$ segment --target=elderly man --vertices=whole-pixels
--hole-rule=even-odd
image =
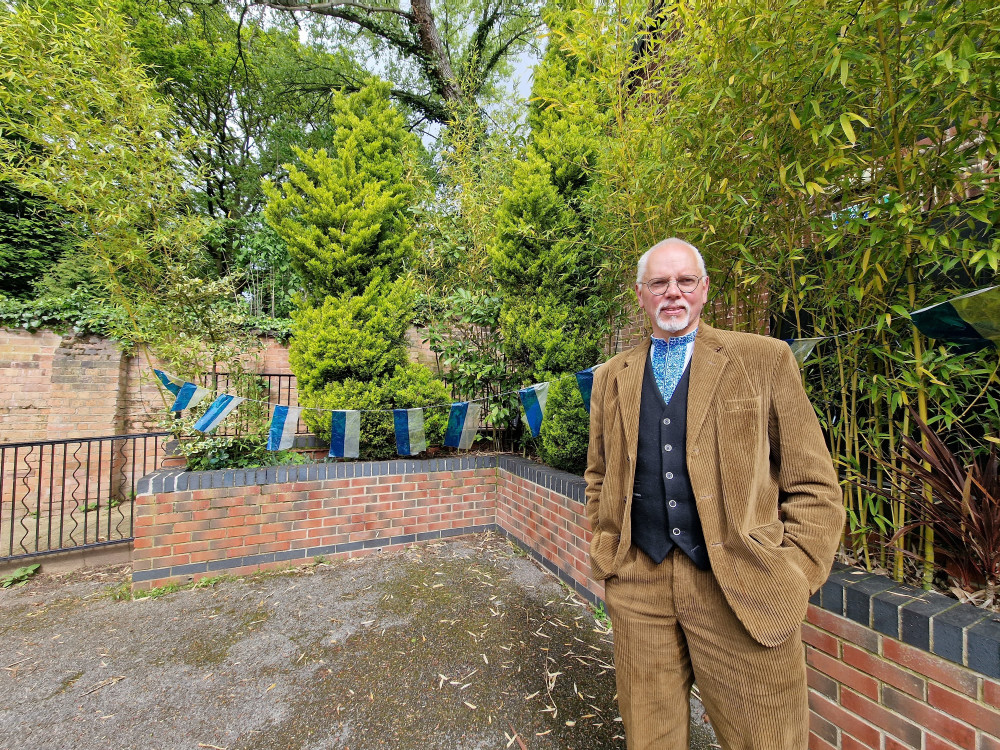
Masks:
[[[836,473],[814,412],[804,392],[796,363],[788,344],[772,338],[714,329],[700,320],[710,286],[703,259],[695,247],[674,237],[655,245],[639,261],[635,294],[653,326],[652,337],[611,359],[596,372],[593,386],[587,480],[587,512],[593,530],[591,561],[595,577],[605,580],[605,597],[613,628],[618,697],[629,749],[687,750],[690,686],[696,681],[719,741],[726,750],[804,750],[809,742],[806,673],[800,628],[809,597],[828,576],[845,518]]]

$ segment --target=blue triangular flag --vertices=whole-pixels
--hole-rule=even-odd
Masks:
[[[445,437],[445,446],[465,450],[469,449],[472,445],[477,433],[481,406],[478,402],[458,402],[451,405],[448,424]]]
[[[412,409],[393,409],[395,435],[398,454],[404,456],[416,455],[426,450],[426,441],[424,427],[423,409],[419,408]]]
[[[359,457],[360,426],[360,411],[354,410],[333,411],[331,418],[331,441],[329,457],[354,458]]]
[[[153,372],[163,385],[172,395],[177,396],[184,382],[183,380],[164,371],[153,368]]]
[[[533,437],[537,438],[540,433],[548,391],[549,383],[545,382],[527,387],[518,391],[519,396],[525,411],[527,421]]]
[[[293,447],[298,419],[301,412],[301,408],[279,405],[275,407],[270,427],[267,450],[274,451],[286,450]]]
[[[181,411],[194,407],[210,393],[207,389],[190,382],[185,382],[180,388],[174,403],[171,408],[171,411]]]
[[[194,428],[199,431],[207,433],[214,431],[221,422],[241,403],[246,399],[241,397],[237,397],[227,394],[222,394],[216,398],[202,417],[195,423]]]
[[[575,375],[583,403],[587,412],[590,413],[591,396],[594,376],[594,372],[599,365],[596,365],[576,373]]]

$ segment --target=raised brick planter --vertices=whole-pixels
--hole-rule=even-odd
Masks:
[[[355,556],[443,537],[494,530],[507,536],[584,597],[595,603],[603,594],[603,586],[589,577],[589,536],[582,479],[514,456],[471,456],[459,458],[330,464],[248,471],[191,472],[161,471],[142,479],[136,504],[133,583],[138,588],[192,580],[221,573],[242,573],[305,561],[315,556]],[[873,748],[880,750],[1000,750],[1000,623],[991,613],[943,596],[906,587],[856,569],[835,565],[833,575],[812,600],[803,630],[809,673],[811,716],[810,750]]]
[[[920,748],[924,750],[1000,750],[1000,616],[933,592],[925,592],[858,569],[836,564],[830,578],[812,599],[803,633],[806,644],[812,714],[810,745],[811,750],[835,748]]]

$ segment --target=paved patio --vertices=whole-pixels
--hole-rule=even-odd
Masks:
[[[616,707],[611,637],[584,603],[500,536],[485,534],[417,547],[395,554],[317,564],[296,571],[237,578],[140,601],[123,598],[129,576],[127,565],[83,573],[37,576],[25,586],[0,592],[0,749],[125,748],[307,749],[430,748],[453,750],[496,748],[583,750],[625,747]],[[693,748],[713,748],[711,733],[698,711],[693,721]]]

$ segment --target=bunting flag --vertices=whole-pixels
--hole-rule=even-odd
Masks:
[[[444,446],[465,450],[471,447],[478,431],[479,417],[482,405],[477,402],[458,402],[451,405],[445,439]]]
[[[333,411],[331,418],[331,438],[329,456],[343,458],[357,458],[359,454],[360,428],[360,410],[343,410],[341,411]]]
[[[167,390],[176,397],[184,383],[184,380],[163,371],[154,368],[153,372]]]
[[[994,346],[1000,347],[1000,287],[996,286],[976,291],[911,313],[911,321],[926,337],[957,344],[960,351],[969,352],[984,348],[992,342]]]
[[[394,409],[393,413],[396,443],[398,454],[404,456],[417,455],[427,449],[425,434],[423,409],[419,408],[412,409]]]
[[[539,435],[550,383],[546,382],[528,387],[517,391],[525,411],[526,417],[532,436],[537,438]]]
[[[268,439],[267,450],[272,451],[288,450],[293,446],[298,419],[302,409],[300,408],[279,405],[274,408]]]
[[[824,337],[816,337],[812,338],[792,339],[784,339],[788,343],[799,366],[801,368],[812,352],[820,341],[824,340]]]
[[[175,403],[171,406],[171,411],[182,411],[186,409],[192,408],[202,401],[210,393],[207,389],[190,382],[184,382],[176,395]]]
[[[575,375],[580,393],[586,410],[589,415],[590,412],[591,398],[594,375],[594,372],[599,365],[596,365],[576,373]]]
[[[206,433],[214,431],[223,420],[246,399],[227,394],[223,394],[216,398],[202,417],[194,424],[194,429]]]

